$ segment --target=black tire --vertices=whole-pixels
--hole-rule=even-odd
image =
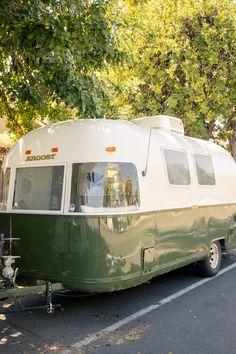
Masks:
[[[207,257],[204,260],[200,261],[196,264],[198,273],[203,276],[206,277],[212,277],[216,275],[219,271],[221,267],[222,255],[221,246],[219,241],[213,241],[209,249],[209,253]]]

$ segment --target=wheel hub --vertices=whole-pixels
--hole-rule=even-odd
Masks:
[[[217,245],[213,243],[211,246],[210,251],[210,255],[209,262],[212,269],[215,269],[217,267],[219,260],[219,253]]]

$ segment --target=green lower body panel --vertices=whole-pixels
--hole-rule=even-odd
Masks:
[[[194,209],[190,208],[128,215],[100,216],[76,215],[49,215],[5,213],[0,213],[0,232],[7,237],[11,236],[20,240],[13,242],[13,255],[22,257],[15,262],[21,274],[29,278],[48,280],[62,283],[66,288],[89,292],[102,292],[118,290],[138,285],[156,276],[201,259],[207,256],[209,246],[212,240],[221,239],[226,249],[236,247],[235,215],[236,205],[222,205],[220,206],[211,206]],[[5,241],[4,248],[5,254],[9,254],[9,241]]]

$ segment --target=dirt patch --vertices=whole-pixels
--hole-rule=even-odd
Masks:
[[[137,324],[139,325],[130,328],[126,330],[120,330],[117,332],[113,332],[110,334],[106,335],[105,340],[103,343],[100,343],[92,345],[88,348],[89,350],[103,347],[104,346],[109,346],[120,345],[129,342],[133,342],[139,340],[141,336],[144,332],[150,328],[150,326],[146,324]]]

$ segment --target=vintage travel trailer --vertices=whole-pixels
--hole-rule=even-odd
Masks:
[[[135,119],[131,121],[99,119],[74,120],[49,125],[31,132],[17,142],[6,158],[1,172],[0,213],[0,234],[11,242],[5,241],[2,254],[20,257],[15,259],[20,274],[30,279],[41,279],[62,283],[65,288],[88,292],[100,292],[118,290],[138,285],[158,275],[195,262],[202,274],[213,277],[219,270],[221,263],[221,253],[236,246],[236,164],[228,152],[213,143],[185,136],[181,120],[167,115]],[[12,265],[5,265],[5,270]]]

